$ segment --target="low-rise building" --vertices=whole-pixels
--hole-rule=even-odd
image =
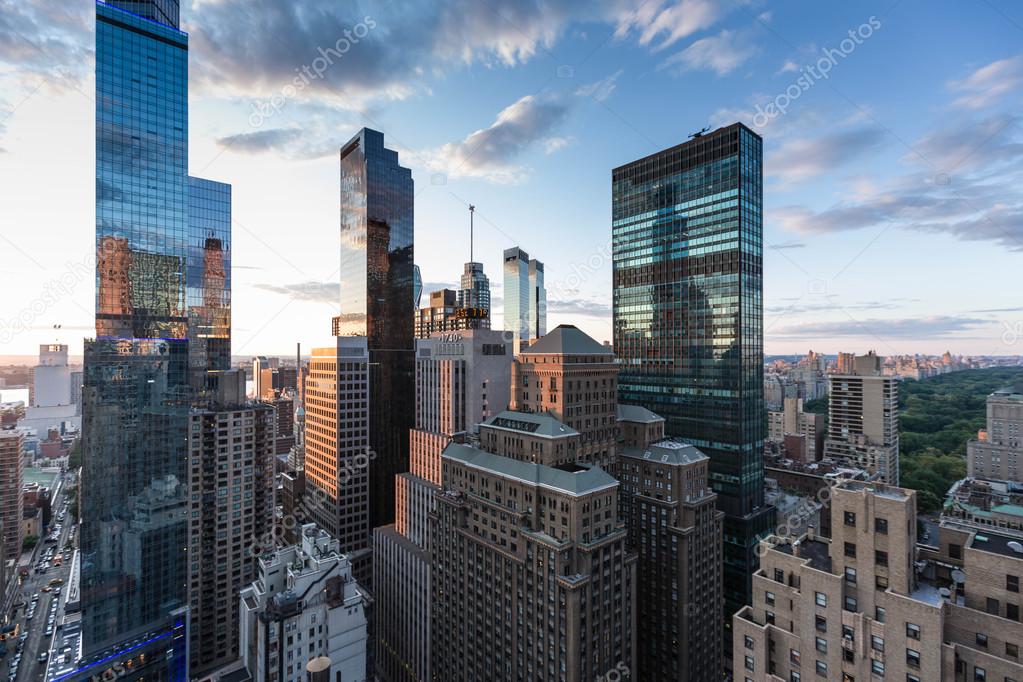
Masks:
[[[831,488],[832,538],[822,538],[811,531],[799,537],[771,536],[760,544],[761,567],[754,575],[754,602],[733,615],[736,680],[783,682],[816,679],[839,680],[974,681],[1023,679],[1018,647],[1023,644],[1019,584],[1023,569],[1023,546],[1010,537],[942,524],[940,538],[934,547],[917,546],[916,492],[880,483],[846,480]]]
[[[303,682],[306,678],[306,665],[312,658],[327,657],[331,662],[329,679],[347,682],[367,682],[367,624],[365,610],[369,599],[352,575],[352,564],[340,551],[338,542],[313,524],[306,524],[301,531],[301,544],[283,548],[259,558],[258,579],[240,593],[240,630],[241,656],[250,675],[256,680],[283,680],[287,682]]]

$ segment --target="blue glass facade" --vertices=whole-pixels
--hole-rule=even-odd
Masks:
[[[228,370],[231,366],[231,185],[189,176],[189,225],[187,255],[186,291],[188,307],[188,333],[192,368],[200,370]]]
[[[96,2],[96,340],[86,340],[83,386],[83,461],[81,491],[81,567],[84,659],[72,679],[81,679],[114,665],[125,679],[187,680],[187,545],[187,430],[189,409],[197,398],[196,382],[206,371],[230,368],[230,186],[188,176],[188,36],[178,29],[178,0]]]
[[[725,515],[725,595],[729,614],[748,600],[757,536],[769,530],[774,510],[764,504],[762,451],[764,439],[762,293],[762,139],[746,127],[737,123],[613,170],[613,328],[615,351],[620,363],[619,398],[622,403],[641,405],[665,417],[667,432],[696,446],[710,457],[710,479]]]
[[[189,186],[188,177],[187,97],[188,43],[184,33],[99,2],[96,6],[96,156],[97,336],[129,338],[187,338],[185,263],[187,255]]]
[[[370,528],[388,524],[394,520],[394,475],[408,470],[409,431],[414,425],[414,252],[414,184],[410,170],[400,165],[397,152],[385,148],[383,133],[364,128],[340,150],[340,313],[333,322],[335,336],[366,336],[370,363],[369,445],[375,454],[369,480]]]

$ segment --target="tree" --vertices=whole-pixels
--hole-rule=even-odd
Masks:
[[[35,547],[39,540],[39,537],[35,535],[29,535],[24,538],[23,543],[23,551],[28,551]]]

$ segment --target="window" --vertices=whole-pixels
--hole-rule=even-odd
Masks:
[[[875,588],[879,590],[883,590],[887,589],[889,584],[887,576],[879,575],[875,575]]]
[[[770,611],[765,611],[765,621],[769,624],[775,624],[775,614]]]
[[[876,550],[875,553],[875,563],[880,566],[888,567],[888,554],[886,551]]]
[[[986,682],[986,673],[985,669],[974,666],[974,678],[975,682]]]
[[[856,547],[855,543],[845,542],[844,545],[844,556],[851,558],[856,558]]]
[[[789,678],[790,682],[801,682],[801,677],[799,672],[795,671],[791,671]]]
[[[1018,659],[1019,655],[1019,650],[1018,645],[1011,643],[1006,642],[1005,647],[1005,653],[1006,657],[1014,659]]]
[[[854,512],[846,511],[844,513],[844,526],[855,527],[856,525],[856,515]]]
[[[844,610],[851,612],[857,612],[857,599],[852,596],[846,596],[844,599]]]
[[[827,664],[823,661],[817,660],[816,663],[816,673],[822,677],[827,678],[828,670]]]
[[[754,640],[750,636],[746,635],[744,638],[744,642],[745,648],[752,650],[754,649]]]
[[[1014,575],[1006,575],[1006,590],[1010,592],[1019,593],[1019,577]]]
[[[854,640],[854,630],[852,626],[846,625],[842,625],[842,635],[843,639],[850,640]]]
[[[921,630],[919,625],[912,623],[906,622],[906,637],[910,639],[920,640],[921,636]]]
[[[815,640],[815,647],[817,651],[823,654],[827,654],[827,642],[824,638],[816,637]]]
[[[845,567],[845,581],[850,584],[855,585],[857,581],[857,574],[856,569],[849,567]]]
[[[750,671],[754,671],[754,659],[750,656],[745,656],[745,666],[746,670]]]
[[[876,675],[880,677],[884,677],[884,670],[885,670],[883,662],[872,658],[871,663],[871,672]]]
[[[815,626],[816,630],[822,633],[827,633],[827,621],[825,617],[816,614],[815,619]]]
[[[915,650],[907,648],[906,651],[906,661],[907,665],[913,668],[919,668],[921,658],[919,652]]]
[[[1016,621],[1020,621],[1019,612],[1019,607],[1017,604],[1007,603],[1006,606],[1006,618]]]
[[[801,656],[799,651],[795,649],[790,649],[790,662],[792,665],[799,666],[801,661]]]
[[[993,615],[1000,615],[1000,602],[996,599],[988,597],[986,600],[986,613]]]
[[[879,534],[887,535],[888,531],[888,523],[887,519],[881,518],[875,518],[875,532]]]
[[[986,649],[988,645],[988,638],[986,634],[977,632],[975,636],[975,640],[977,645],[981,647]]]
[[[907,673],[906,678],[906,682],[921,682],[919,677]]]
[[[948,545],[949,553],[949,557],[953,559],[962,559],[962,547],[958,544],[951,543]]]
[[[851,663],[855,661],[854,653],[851,649],[846,648],[842,650],[843,656],[843,661]]]
[[[784,572],[780,569],[774,569],[774,580],[780,583],[784,583]]]
[[[823,593],[819,592],[815,592],[815,602],[817,606],[822,607],[827,607],[827,595]]]
[[[876,635],[872,635],[871,640],[871,648],[875,651],[884,653],[884,641],[882,637]]]
[[[876,607],[875,612],[875,616],[874,620],[880,623],[886,623],[886,610],[881,607]]]
[[[770,591],[765,591],[765,600],[768,605],[775,605],[775,594]]]

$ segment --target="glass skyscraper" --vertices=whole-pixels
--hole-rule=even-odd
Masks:
[[[383,133],[364,128],[340,150],[340,313],[333,321],[334,336],[366,336],[370,366],[369,444],[373,452],[369,485],[370,528],[392,523],[394,516],[394,475],[408,471],[409,430],[414,424],[414,271],[413,258],[414,212],[413,204],[414,184],[410,170],[399,164],[398,153],[385,147]]]
[[[546,332],[546,294],[544,286],[544,264],[536,259],[530,259],[528,253],[517,247],[504,250],[504,330],[514,333],[515,349],[517,354],[519,342],[526,342],[543,336]]]
[[[196,398],[195,377],[230,367],[230,186],[188,176],[188,36],[178,29],[178,0],[96,2],[96,338],[85,342],[83,389],[83,464],[81,484],[81,575],[83,654],[80,669],[68,679],[84,679],[115,666],[128,671],[128,679],[187,680],[188,482],[187,428],[189,410]]]
[[[720,507],[726,514],[724,534],[726,608],[729,615],[749,600],[757,536],[769,531],[774,509],[764,503],[762,454],[764,439],[762,293],[762,139],[743,124],[733,124],[613,170],[613,328],[615,352],[620,362],[619,398],[622,403],[641,405],[666,418],[666,432],[696,446],[710,457],[710,476]]]
[[[481,309],[488,312],[474,321],[473,328],[491,329],[491,295],[489,279],[484,272],[482,263],[469,261],[464,266],[464,271],[460,279],[460,285],[457,295],[457,304],[459,308]]]

